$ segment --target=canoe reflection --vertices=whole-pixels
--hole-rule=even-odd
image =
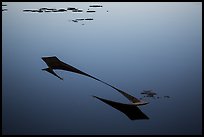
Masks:
[[[97,78],[90,75],[89,74],[82,71],[72,66],[61,61],[55,56],[50,56],[52,57],[42,57],[42,59],[47,65],[49,67],[41,70],[44,70],[54,75],[62,80],[64,79],[62,78],[56,74],[53,70],[54,69],[56,69],[68,71],[76,73],[89,77],[98,81],[114,89],[124,96],[125,97],[132,103],[134,103],[138,105],[145,105],[149,103],[141,100],[140,100],[133,96],[117,88],[116,87],[109,84]]]
[[[109,100],[105,99],[95,96],[92,97],[96,98],[105,103],[120,111],[126,115],[129,119],[134,120],[145,119],[149,119],[149,117],[144,114],[136,105],[132,104],[125,104],[117,102],[116,102]]]

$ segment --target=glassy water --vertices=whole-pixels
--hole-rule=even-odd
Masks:
[[[6,4],[7,11],[2,11],[2,106],[3,134],[119,134],[202,134],[202,128],[202,50],[202,3],[101,3],[96,3],[104,6],[100,8],[92,8],[88,6],[95,3],[82,2],[74,3],[50,3],[42,2],[38,3],[10,2],[4,2],[1,4]],[[130,120],[126,115],[106,104],[92,97],[94,95],[107,99],[123,103],[128,103],[130,102],[113,89],[99,82],[81,75],[65,71],[56,70],[57,75],[58,74],[65,79],[62,81],[47,72],[40,70],[47,67],[41,58],[45,56],[57,56],[60,60],[111,84],[138,98],[143,97],[140,93],[144,90],[152,89],[162,98],[144,98],[151,103],[143,106],[139,106],[140,110],[148,116],[149,120]],[[72,7],[83,9],[82,13],[68,11],[66,12],[23,12],[24,9],[39,9],[43,7],[54,8],[58,9]],[[87,20],[72,22],[78,18],[93,18],[93,20]],[[92,13],[86,13],[87,9],[97,11]],[[162,96],[171,96],[167,99]]]

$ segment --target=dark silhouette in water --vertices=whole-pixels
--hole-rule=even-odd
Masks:
[[[116,102],[109,100],[98,97],[96,96],[92,96],[95,98],[96,98],[105,103],[120,111],[126,115],[129,119],[134,120],[145,119],[149,119],[148,116],[145,115],[136,105],[130,104],[125,104],[117,102]]]
[[[72,20],[72,21],[77,23],[78,21],[82,21],[86,19],[78,18],[78,19]]]
[[[38,12],[38,10],[33,10],[30,12]]]
[[[76,10],[78,9],[74,8],[68,7],[67,10]]]
[[[87,18],[84,20],[93,20],[93,18]]]
[[[52,74],[62,80],[64,79],[62,78],[56,74],[53,70],[54,69],[48,68],[46,68],[41,70],[44,70]]]
[[[94,79],[99,80],[95,78],[75,68],[61,61],[56,57],[55,56],[53,57],[42,57],[42,60],[45,61],[45,62],[48,66],[49,68],[53,70],[53,69],[57,69],[69,71],[83,75],[90,77]],[[43,70],[45,70],[44,68]]]
[[[54,8],[48,8],[45,10],[52,10],[50,11],[54,10],[58,10]]]
[[[8,11],[8,9],[2,9],[2,11]],[[2,4],[3,7],[6,6],[8,5]]]
[[[71,20],[74,22],[78,22],[78,20]]]
[[[42,13],[43,11],[44,10],[39,10],[36,12]]]
[[[149,97],[154,97],[154,95],[158,95],[154,92],[151,91],[153,90],[142,90],[144,91],[140,93],[142,94],[146,94],[148,98]]]
[[[30,9],[27,9],[23,10],[23,12],[30,12],[34,11]]]
[[[82,18],[78,18],[74,20],[80,21],[84,20],[86,20]]]
[[[87,12],[93,13],[91,12],[97,12],[95,11],[88,10]]]
[[[41,70],[47,70],[45,71],[49,72],[54,75],[61,79],[56,73],[54,73],[53,69],[57,69],[62,70],[69,71],[83,75],[89,77],[105,84],[114,89],[120,93],[130,101],[131,103],[139,105],[144,105],[149,103],[142,100],[140,100],[117,88],[101,80],[86,73],[76,68],[61,61],[56,57],[54,56],[50,57],[42,57],[42,59],[48,66],[48,68],[44,69]]]
[[[59,9],[58,12],[64,12],[68,10],[65,9]]]
[[[169,98],[171,97],[167,95],[165,96],[163,97],[165,98]]]
[[[84,11],[79,9],[76,9],[72,10],[72,12],[82,12]]]
[[[59,10],[52,8],[48,8],[44,7],[44,8],[37,9],[31,10],[33,9],[26,9],[22,11],[25,12],[41,12],[39,13],[46,12],[66,12],[67,10],[62,8],[58,9]]]
[[[47,10],[49,8],[46,7],[42,7],[44,8],[40,8],[39,10]]]

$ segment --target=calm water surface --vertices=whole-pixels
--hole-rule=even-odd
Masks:
[[[101,8],[91,8],[88,6],[95,3],[44,3],[4,2],[1,4],[7,4],[8,11],[2,11],[2,108],[2,118],[3,122],[2,126],[3,134],[121,134],[202,134],[202,50],[202,3],[97,3],[104,6]],[[47,66],[40,58],[44,56],[56,56],[61,60],[105,81],[137,97],[143,97],[140,93],[144,90],[152,89],[163,98],[159,99],[147,98],[150,104],[138,107],[151,119],[147,120],[130,120],[126,115],[96,99],[92,98],[91,94],[104,98],[123,103],[130,103],[126,99],[117,92],[109,87],[101,83],[80,75],[68,72],[57,70],[56,72],[65,79],[62,81],[46,72],[40,70]],[[38,9],[44,7],[60,9],[61,8],[74,7],[85,10],[90,9],[94,9],[96,13],[80,13],[64,12],[60,13],[56,12],[38,13],[23,12],[24,9]],[[93,18],[93,21],[85,21],[76,23],[70,20],[77,18]],[[166,95],[170,95],[169,100],[162,97]]]

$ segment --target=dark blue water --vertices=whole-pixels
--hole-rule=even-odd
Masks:
[[[122,134],[202,134],[202,62],[202,3],[97,3],[104,6],[101,8],[92,8],[97,12],[93,13],[74,13],[70,12],[54,13],[50,12],[44,13],[35,13],[23,12],[24,9],[38,9],[43,7],[54,8],[60,8],[75,7],[80,9],[87,10],[92,3],[26,3],[4,2],[7,6],[8,11],[2,11],[2,91],[2,118],[3,122],[2,126],[3,134]],[[123,103],[129,103],[127,99],[111,88],[99,82],[84,76],[60,70],[55,71],[64,79],[63,81],[40,69],[47,67],[40,57],[44,56],[56,56],[64,62],[72,65],[117,87],[136,97],[142,97],[141,92],[148,89],[153,89],[162,99],[145,98],[150,102],[148,105],[138,107],[151,119],[147,120],[131,120],[125,115],[119,111],[90,96],[93,95]],[[70,20],[78,18],[92,18],[95,20],[75,23]],[[169,100],[162,97],[166,95],[170,96]]]

